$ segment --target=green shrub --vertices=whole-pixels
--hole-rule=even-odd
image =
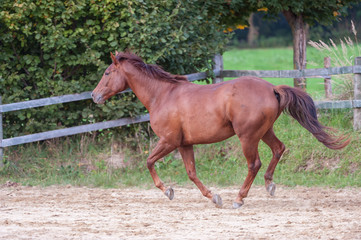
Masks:
[[[67,1],[53,0],[2,0],[0,15],[0,92],[4,103],[9,103],[60,95],[78,93],[92,90],[100,79],[104,70],[111,63],[109,51],[130,49],[140,55],[148,63],[159,64],[166,70],[175,74],[187,74],[211,69],[213,55],[221,53],[226,43],[226,38],[219,29],[218,14],[208,14],[213,4],[198,0],[184,1],[179,2],[166,0],[154,1],[131,0],[127,1],[111,0],[104,1],[92,0]],[[118,118],[139,114],[146,111],[131,93],[114,97],[104,105],[98,106],[89,101],[57,105],[10,113],[6,113],[3,121],[5,126],[5,137],[13,136],[71,126],[78,125],[82,122],[92,122]]]

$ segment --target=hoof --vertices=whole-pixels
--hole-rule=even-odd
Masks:
[[[274,196],[276,188],[275,182],[274,184],[273,182],[271,183],[267,186],[267,190],[271,196]]]
[[[212,198],[212,202],[215,203],[215,204],[217,208],[221,208],[223,204],[221,197],[217,194],[214,194]]]
[[[174,198],[174,190],[170,187],[163,193],[171,200]]]
[[[233,209],[237,209],[241,207],[244,203],[243,199],[240,203],[237,202],[233,202]]]

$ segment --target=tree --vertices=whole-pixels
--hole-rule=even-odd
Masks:
[[[255,42],[258,37],[259,34],[258,29],[259,28],[254,25],[254,13],[252,13],[249,18],[248,23],[249,21],[249,29],[247,37],[247,41],[249,46],[254,46]]]
[[[294,69],[301,70],[306,68],[306,46],[309,26],[314,24],[317,22],[321,24],[329,24],[340,16],[347,13],[347,8],[353,3],[359,2],[359,0],[233,0],[226,3],[233,11],[233,12],[223,15],[227,20],[226,23],[230,23],[228,19],[235,19],[234,16],[238,16],[242,14],[242,9],[246,8],[251,11],[262,8],[267,9],[266,13],[266,17],[271,18],[275,18],[281,13],[285,16],[291,28],[293,37],[294,65]],[[306,89],[306,80],[303,78],[296,78],[294,81],[294,86]],[[244,16],[238,20],[233,22],[233,25],[246,22]],[[249,11],[243,11],[243,14],[249,14]]]

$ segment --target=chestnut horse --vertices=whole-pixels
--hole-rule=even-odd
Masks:
[[[222,200],[219,195],[213,193],[197,178],[194,155],[193,145],[215,143],[226,139],[236,134],[241,142],[242,149],[248,165],[248,174],[233,204],[234,209],[243,206],[243,200],[247,195],[257,173],[261,166],[258,150],[258,145],[261,139],[271,148],[273,156],[264,176],[266,189],[273,196],[276,187],[272,180],[275,168],[286,147],[275,135],[273,128],[273,124],[283,111],[288,113],[327,147],[331,149],[341,149],[350,142],[345,136],[336,137],[326,132],[327,127],[321,125],[317,119],[316,109],[312,98],[302,90],[283,85],[275,86],[265,80],[254,77],[243,77],[233,80],[210,85],[199,85],[189,82],[185,76],[173,75],[163,70],[157,66],[144,63],[142,59],[134,54],[127,52],[114,55],[111,52],[112,63],[106,70],[101,80],[92,93],[92,97],[95,103],[103,104],[106,99],[130,87],[149,112],[151,127],[160,139],[147,160],[147,166],[156,186],[172,201],[175,193],[171,187],[166,188],[156,173],[154,166],[156,161],[178,148],[183,160],[188,175],[205,197],[209,198],[218,207],[222,207]]]

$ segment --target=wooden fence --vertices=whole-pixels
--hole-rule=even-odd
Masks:
[[[223,70],[223,63],[222,56],[219,55],[214,58],[215,64],[214,73],[215,77],[212,83],[221,82],[226,77],[255,76],[263,78],[286,78],[317,77],[321,76],[326,79],[329,79],[331,75],[348,74],[354,74],[354,99],[343,101],[316,101],[316,107],[321,109],[354,108],[354,129],[361,129],[361,57],[355,58],[355,65],[351,66],[337,67],[329,67],[317,69],[295,70],[264,71],[234,70]],[[69,128],[50,131],[11,138],[3,139],[3,130],[2,117],[3,113],[44,106],[62,103],[72,102],[91,99],[90,92],[60,96],[7,104],[2,104],[0,95],[0,167],[3,167],[3,149],[6,147],[33,142],[60,137],[73,135],[86,132],[122,126],[135,123],[149,121],[149,116],[148,114],[132,118],[124,118],[115,120],[78,126]],[[196,73],[187,75],[189,81],[201,80],[207,77],[207,73]],[[326,86],[326,94],[327,90],[330,86]],[[122,92],[128,92],[132,90],[127,90]]]

